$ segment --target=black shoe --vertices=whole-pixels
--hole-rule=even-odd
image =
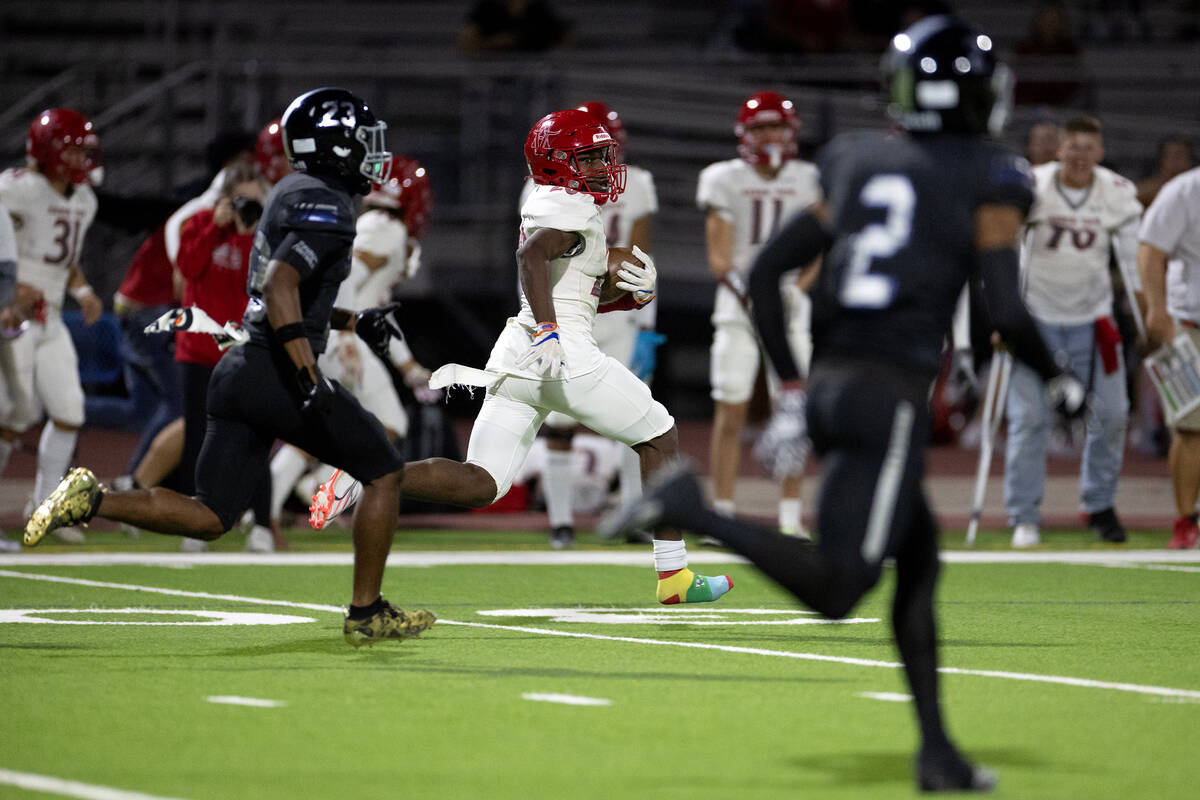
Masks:
[[[931,756],[921,753],[917,759],[918,784],[921,791],[930,792],[989,792],[995,787],[997,780],[995,773],[983,767],[970,764],[955,752],[951,752],[937,756]]]
[[[1098,533],[1102,541],[1113,543],[1124,543],[1127,539],[1127,532],[1117,517],[1113,508],[1109,508],[1088,515],[1088,528]]]
[[[554,528],[550,536],[549,542],[552,549],[560,550],[574,547],[575,541],[574,531],[572,526],[567,525]]]
[[[653,475],[644,490],[642,497],[609,513],[599,523],[596,532],[600,538],[612,538],[620,534],[638,530],[654,529],[661,521],[672,524],[685,523],[688,513],[701,510],[705,507],[704,497],[697,476],[683,461],[661,468]]]

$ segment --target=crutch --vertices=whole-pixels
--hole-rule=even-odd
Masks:
[[[1012,366],[1012,355],[1006,351],[994,355],[985,392],[983,414],[983,429],[971,511],[966,534],[966,546],[973,546],[976,536],[984,502],[995,440],[1005,409],[1007,392]]]

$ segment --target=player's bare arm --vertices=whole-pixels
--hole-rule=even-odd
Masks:
[[[733,248],[736,230],[733,222],[727,219],[716,209],[708,211],[705,224],[705,242],[710,271],[718,281],[724,280],[733,269]]]
[[[541,228],[523,242],[516,252],[521,285],[534,317],[540,323],[557,323],[552,301],[549,263],[564,255],[577,245],[580,237],[577,233],[548,228]]]
[[[81,269],[77,266],[73,266],[70,271],[67,285],[68,291],[75,300],[79,303],[85,324],[89,326],[97,322],[103,311],[103,303],[96,294],[84,276]]]
[[[291,331],[297,329],[284,327],[292,325],[303,326],[303,317],[299,292],[300,276],[296,269],[286,262],[274,259],[268,265],[262,295],[271,327],[276,331],[284,330]],[[315,382],[316,378],[315,366],[316,361],[307,337],[302,334],[285,340],[282,345],[298,371],[307,370]]]
[[[370,272],[374,272],[384,267],[388,262],[388,256],[361,249],[354,249],[353,254],[354,258],[358,259]]]
[[[1143,289],[1143,296],[1145,303],[1145,316],[1146,332],[1151,344],[1157,346],[1171,341],[1174,336],[1174,324],[1166,308],[1166,276],[1168,261],[1168,253],[1147,242],[1143,241],[1139,243],[1137,254],[1137,266]]]

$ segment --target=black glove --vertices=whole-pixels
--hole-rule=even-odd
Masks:
[[[387,360],[390,340],[394,338],[402,340],[403,334],[398,323],[399,303],[392,303],[379,307],[360,311],[356,316],[355,333],[382,359]]]
[[[312,372],[316,377],[315,383],[307,368],[303,367],[297,370],[296,379],[301,393],[302,401],[301,409],[305,414],[315,412],[326,416],[332,409],[335,393],[335,389],[333,383],[323,375],[317,366],[313,365]]]

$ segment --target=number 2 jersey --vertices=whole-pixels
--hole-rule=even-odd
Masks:
[[[41,290],[49,307],[54,310],[61,310],[71,268],[77,266],[83,239],[96,214],[97,201],[89,184],[72,184],[69,195],[65,197],[59,194],[42,174],[28,169],[9,169],[0,174],[0,201],[12,216],[18,252],[18,280]]]
[[[291,265],[300,275],[299,294],[305,334],[315,354],[324,352],[334,301],[340,285],[350,272],[352,243],[355,237],[356,203],[340,185],[306,173],[292,173],[281,180],[268,195],[255,235],[247,287],[249,298],[243,322],[252,343],[283,350],[276,342],[262,297],[269,261],[278,259]]]
[[[920,370],[932,379],[938,371],[943,345],[960,292],[974,270],[976,211],[982,205],[1014,206],[1024,215],[1032,201],[1032,176],[1027,162],[995,141],[949,135],[909,137],[870,131],[838,136],[825,147],[818,161],[834,243],[827,253],[813,293],[813,361],[837,355],[888,361]]]

